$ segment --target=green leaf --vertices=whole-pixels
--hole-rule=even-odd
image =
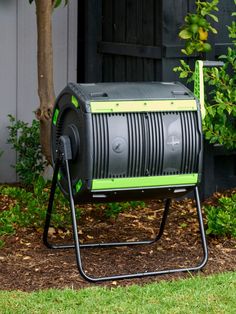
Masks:
[[[174,67],[173,70],[174,72],[178,72],[181,71],[181,67]]]
[[[209,25],[209,30],[213,32],[215,34],[219,33],[218,32],[214,27],[210,26]]]
[[[62,0],[56,0],[54,6],[54,8],[56,8],[60,6],[62,2]],[[64,0],[64,6],[66,6],[67,5],[69,0]]]
[[[208,114],[214,117],[216,112],[215,113],[215,109],[213,107],[209,106],[208,105],[207,110]]]
[[[208,12],[208,16],[212,18],[215,22],[219,22],[219,21],[218,17],[212,14],[209,14]]]
[[[187,55],[188,55],[187,51],[185,49],[181,49],[181,52]]]
[[[179,37],[183,39],[190,39],[192,37],[192,33],[187,30],[188,29],[184,29],[179,33]]]
[[[61,5],[62,0],[56,0],[54,6],[54,8],[56,8]]]
[[[189,21],[189,15],[186,15],[184,20],[185,20],[186,23],[190,22]]]
[[[201,11],[201,15],[204,16],[208,13],[208,10],[205,8],[204,7]]]
[[[188,75],[189,74],[185,71],[184,71],[180,73],[179,77],[182,78],[186,78]]]

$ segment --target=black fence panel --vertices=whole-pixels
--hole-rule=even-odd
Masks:
[[[103,0],[102,36],[102,40],[98,45],[98,51],[102,56],[103,61],[102,74],[103,81],[143,81],[160,80],[161,76],[161,50],[162,34],[160,24],[162,11],[161,8],[161,3],[153,0],[125,0],[115,1]]]
[[[84,56],[81,52],[81,47],[79,47],[78,68],[78,79],[81,81],[94,82],[103,81],[149,81],[156,80],[171,81],[177,79],[177,74],[173,72],[173,67],[179,63],[179,59],[183,58],[192,63],[193,58],[188,58],[180,52],[184,42],[179,39],[178,34],[185,16],[189,12],[193,12],[195,7],[195,0],[92,0],[79,0],[79,45],[85,44]],[[207,55],[207,59],[214,59],[225,51],[229,43],[227,27],[230,23],[230,16],[234,6],[233,1],[228,0],[226,1],[221,0],[219,6],[220,9],[218,13],[220,22],[215,25],[219,32],[217,36],[210,34],[210,40],[213,47],[212,52]],[[84,40],[80,37],[84,36]],[[80,71],[84,71],[83,75]]]

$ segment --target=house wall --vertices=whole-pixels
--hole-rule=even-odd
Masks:
[[[0,0],[0,149],[5,152],[0,158],[0,182],[13,182],[17,180],[15,170],[10,166],[15,164],[16,160],[16,154],[7,143],[8,133],[7,127],[9,124],[7,115],[11,114],[18,119],[31,122],[34,117],[33,111],[37,108],[39,101],[37,93],[37,38],[36,27],[35,4],[29,5],[28,0],[21,1],[11,0]],[[54,60],[55,91],[57,95],[64,86],[70,81],[76,81],[77,71],[77,0],[70,0],[67,7],[62,6],[53,12],[53,38]]]

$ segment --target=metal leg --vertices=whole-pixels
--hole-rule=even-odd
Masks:
[[[191,267],[172,269],[163,270],[150,272],[143,272],[131,274],[117,275],[108,276],[102,277],[92,277],[87,275],[83,269],[80,248],[108,247],[119,246],[135,245],[150,244],[155,242],[160,239],[163,233],[169,209],[171,201],[170,199],[166,199],[165,207],[158,235],[156,236],[154,240],[143,241],[129,242],[100,243],[86,244],[80,244],[79,239],[78,232],[78,228],[76,219],[76,215],[72,190],[69,166],[68,160],[65,160],[66,171],[68,186],[70,204],[72,220],[73,232],[74,240],[74,244],[62,245],[53,245],[48,242],[48,229],[50,224],[51,214],[52,210],[56,184],[59,167],[59,163],[56,164],[53,178],[51,191],[44,232],[44,242],[49,248],[60,249],[75,248],[76,258],[78,269],[82,277],[87,280],[91,282],[98,282],[102,281],[124,279],[141,277],[148,276],[152,276],[164,274],[168,274],[178,272],[193,271],[200,270],[206,264],[208,256],[207,247],[201,210],[199,195],[197,186],[194,188],[194,192],[196,203],[200,233],[203,252],[203,259],[198,265]]]
[[[43,237],[43,243],[49,248],[56,248],[56,247],[48,242],[48,232],[50,225],[51,217],[53,206],[54,199],[57,182],[57,180],[59,169],[59,160],[57,160],[55,164],[55,165],[52,182],[48,206],[46,214],[45,224],[44,228]]]
[[[127,245],[142,244],[148,244],[152,243],[156,241],[160,238],[163,233],[168,211],[170,204],[170,199],[167,200],[166,203],[162,221],[161,223],[160,230],[157,236],[154,240],[148,241],[124,242],[113,243],[93,244],[81,245],[79,241],[78,233],[78,229],[75,210],[74,202],[71,183],[69,167],[68,160],[65,161],[66,167],[67,178],[68,186],[70,203],[72,219],[73,228],[74,244],[76,254],[76,258],[78,269],[82,277],[87,280],[93,282],[107,281],[110,280],[140,277],[150,275],[154,275],[158,272],[150,272],[120,275],[107,276],[103,277],[96,277],[98,278],[88,276],[83,269],[83,265],[82,264],[80,248],[87,247],[106,247]]]
[[[171,202],[171,199],[170,198],[165,201],[165,208],[163,213],[162,220],[160,225],[159,232],[156,237],[151,243],[153,243],[159,240],[161,237],[164,231],[165,226],[167,218],[168,215]]]
[[[204,267],[207,262],[208,258],[208,251],[206,237],[205,235],[204,224],[201,209],[201,207],[199,193],[197,185],[194,189],[194,192],[196,204],[198,218],[199,226],[200,233],[202,246],[203,252],[203,257],[201,263],[198,265],[196,270],[199,270]]]

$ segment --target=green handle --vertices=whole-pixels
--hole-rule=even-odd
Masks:
[[[219,67],[224,66],[224,63],[221,61],[207,61],[197,60],[195,64],[195,71],[194,90],[194,95],[199,99],[202,117],[202,121],[204,119],[206,112],[204,104],[204,84],[203,71],[203,67]]]

